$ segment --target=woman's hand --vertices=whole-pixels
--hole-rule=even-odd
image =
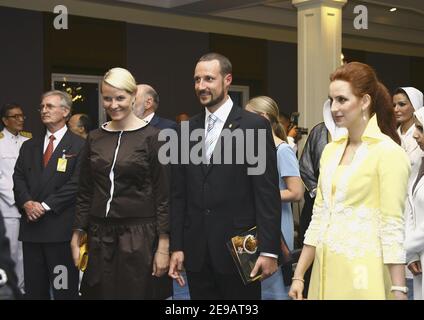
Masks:
[[[152,275],[157,276],[155,277],[160,277],[166,273],[168,272],[170,260],[169,252],[166,252],[157,250],[154,257],[153,262],[153,270]]]
[[[290,290],[288,294],[292,299],[297,300],[303,300],[303,294],[304,286],[304,282],[300,280],[293,279],[292,282],[292,286],[291,284]]]

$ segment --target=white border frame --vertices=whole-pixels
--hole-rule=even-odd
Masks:
[[[249,97],[250,90],[249,86],[245,85],[230,85],[229,90],[229,91],[240,92],[242,95],[242,104],[244,105],[240,106],[244,109],[246,105],[249,100],[250,96]]]
[[[101,101],[101,95],[100,90],[103,77],[101,76],[88,75],[70,74],[56,73],[52,73],[51,78],[51,87],[54,91],[54,82],[57,81],[81,82],[90,83],[98,83],[98,120],[99,126],[106,122],[107,118],[103,107]]]

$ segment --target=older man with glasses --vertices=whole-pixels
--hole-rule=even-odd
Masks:
[[[78,187],[79,169],[85,140],[68,130],[66,123],[71,113],[72,102],[71,98],[67,93],[60,91],[49,91],[43,95],[39,110],[42,121],[46,128],[45,136],[36,137],[24,143],[20,151],[13,176],[15,201],[22,215],[19,238],[23,243],[25,287],[25,297],[29,299],[50,299],[50,291],[56,299],[78,299],[78,271],[73,262],[70,248],[71,230],[74,218],[76,195]]]
[[[20,220],[21,216],[16,206],[13,191],[13,181],[12,176],[14,171],[14,167],[21,147],[23,142],[31,138],[31,134],[23,131],[25,117],[21,106],[15,103],[5,104],[1,109],[0,116],[4,128],[0,133],[0,211],[3,215],[6,234],[10,241],[10,250],[11,256],[15,264],[15,271],[18,277],[18,287],[23,292],[24,286],[23,261],[22,244],[18,239]]]

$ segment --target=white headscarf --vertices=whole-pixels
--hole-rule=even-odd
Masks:
[[[411,103],[415,110],[417,110],[423,107],[423,93],[419,90],[413,87],[401,87],[400,89],[404,90],[406,93]]]
[[[326,127],[330,133],[332,140],[339,140],[337,139],[343,136],[346,136],[348,133],[347,129],[342,127],[338,127],[334,121],[331,111],[331,103],[330,99],[327,99],[324,104],[323,107],[323,114],[324,122]]]
[[[418,109],[418,110],[414,112],[414,114],[416,117],[424,127],[424,108],[422,108]]]

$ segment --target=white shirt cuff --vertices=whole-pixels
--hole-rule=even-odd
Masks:
[[[46,211],[50,211],[52,209],[44,202],[41,203],[41,204],[44,208]]]
[[[271,253],[261,252],[260,255],[261,256],[271,257],[277,259],[278,259],[278,255],[272,254]]]

